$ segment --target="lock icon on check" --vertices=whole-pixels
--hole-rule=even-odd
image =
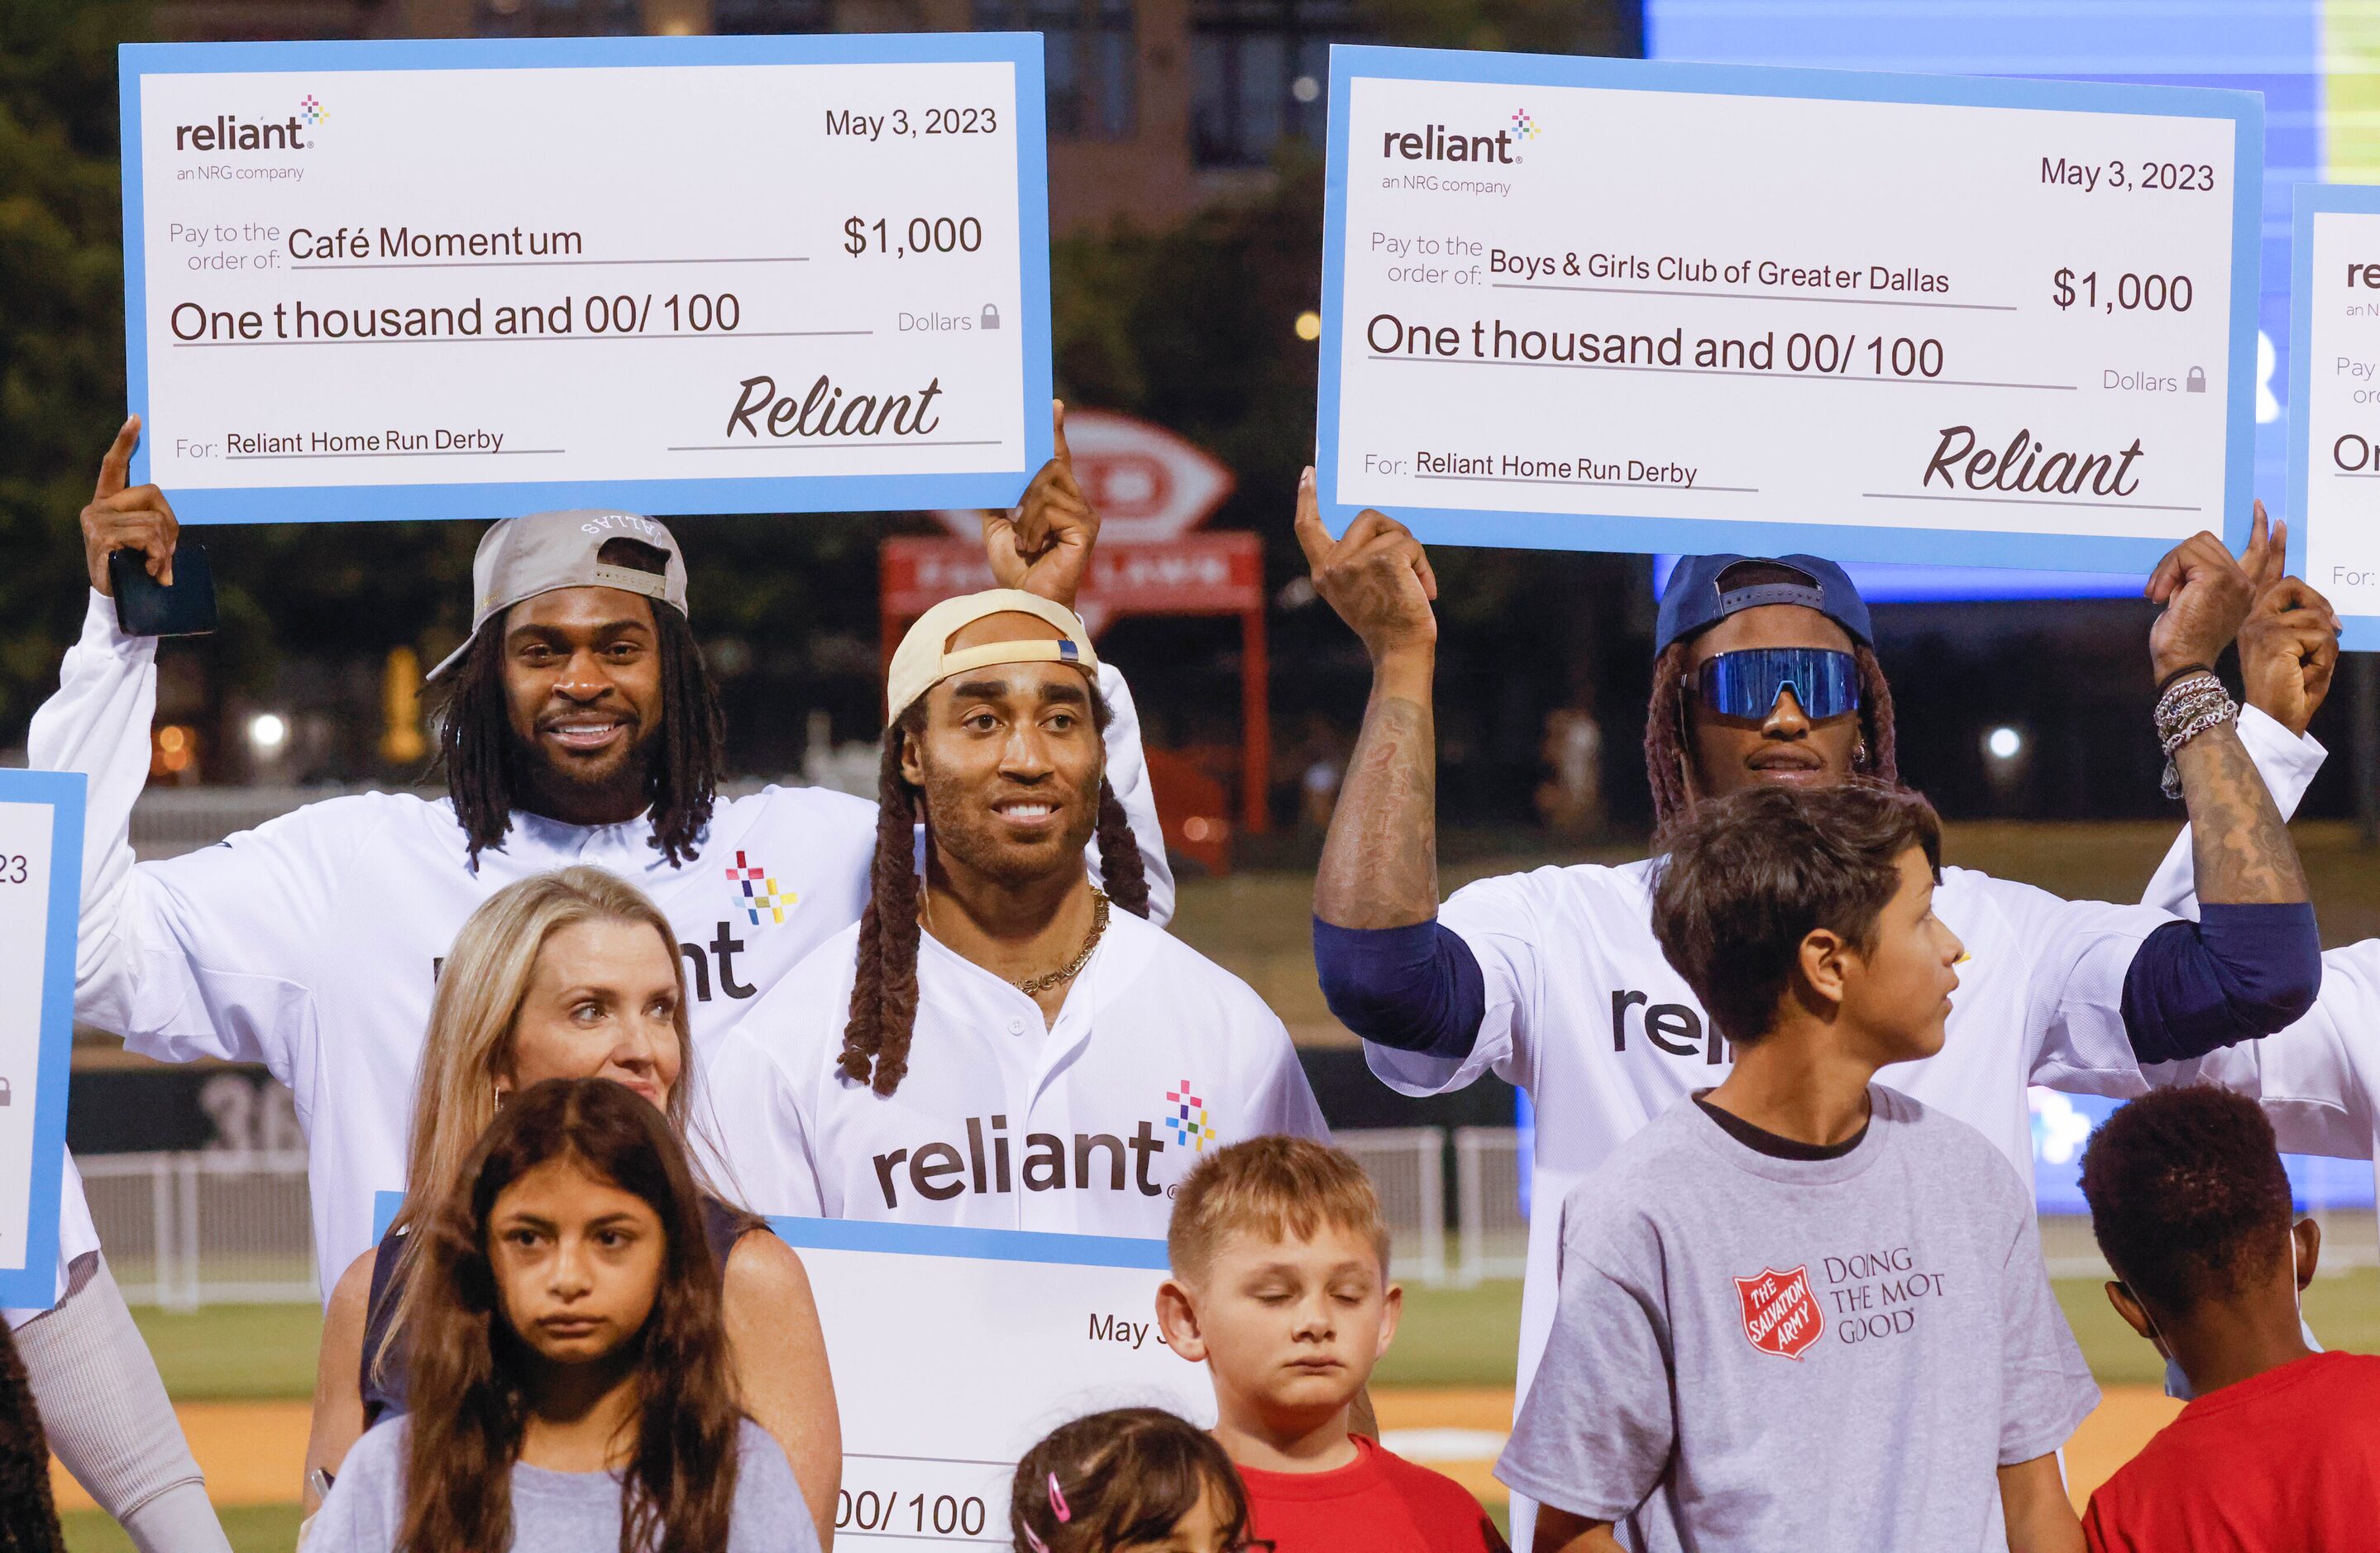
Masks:
[[[6,1107],[12,1105],[12,1089],[9,1080],[4,1076],[0,1076],[0,1107]]]
[[[1001,328],[1001,319],[996,306],[987,303],[982,309],[979,322],[979,328],[986,331],[995,331]]]
[[[2187,393],[2199,394],[2206,393],[2206,380],[2204,369],[2194,366],[2188,370],[2185,381],[2185,389]]]

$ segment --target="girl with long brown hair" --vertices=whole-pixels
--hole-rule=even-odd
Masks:
[[[623,1553],[815,1553],[818,1537],[783,1450],[737,1407],[717,1267],[706,1249],[702,1198],[677,1139],[661,1113],[622,1084],[584,1077],[547,1080],[515,1097],[481,1139],[452,1191],[421,1221],[407,1413],[384,1422],[356,1444],[310,1534],[314,1553],[392,1553],[398,1548],[561,1553],[615,1547]]]
[[[377,1248],[357,1258],[334,1288],[326,1315],[309,1452],[309,1509],[321,1499],[313,1474],[338,1474],[348,1448],[384,1413],[407,1407],[407,1349],[429,1244],[419,1231],[461,1178],[465,1162],[514,1095],[544,1078],[604,1077],[643,1098],[681,1142],[698,1143],[710,1129],[687,1025],[684,964],[666,918],[636,887],[600,868],[573,867],[518,880],[499,892],[471,916],[445,955],[418,1074],[404,1203]],[[798,1256],[760,1223],[706,1186],[702,1198],[704,1236],[722,1283],[732,1367],[742,1406],[782,1444],[812,1505],[831,1515],[839,1482],[841,1450],[836,1413],[815,1305]]]

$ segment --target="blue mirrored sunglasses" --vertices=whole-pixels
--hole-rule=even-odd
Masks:
[[[1785,688],[1791,687],[1805,717],[1818,722],[1857,710],[1860,704],[1858,667],[1853,655],[1838,650],[1806,648],[1757,648],[1721,653],[1700,664],[1694,675],[1694,695],[1706,710],[1719,716],[1749,720],[1766,720]]]

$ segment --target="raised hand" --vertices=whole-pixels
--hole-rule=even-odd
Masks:
[[[1403,525],[1373,509],[1361,512],[1338,540],[1332,540],[1320,518],[1314,469],[1308,467],[1300,479],[1294,526],[1317,590],[1364,641],[1376,665],[1403,651],[1434,649],[1437,625],[1431,605],[1438,594],[1437,582],[1425,551]]]
[[[2253,600],[2237,637],[2246,701],[2301,737],[2327,694],[2338,658],[2339,622],[2329,601],[2302,578],[2286,576],[2288,525],[2275,524]]]
[[[1424,550],[1402,525],[1377,511],[1364,510],[1334,541],[1321,521],[1314,470],[1309,467],[1300,479],[1294,526],[1317,589],[1364,641],[1373,663],[1373,683],[1362,725],[1328,830],[1316,883],[1315,916],[1339,927],[1368,928],[1407,926],[1429,919],[1436,913],[1434,677],[1437,582]]]
[[[1015,509],[984,514],[983,539],[995,577],[1001,587],[1024,589],[1073,609],[1095,544],[1100,521],[1076,481],[1064,430],[1063,402],[1053,400],[1054,455],[1036,475]]]
[[[2261,502],[2255,504],[2251,540],[2242,555],[2235,559],[2216,535],[2202,530],[2164,556],[2147,582],[2145,596],[2166,607],[2152,626],[2150,644],[2154,670],[2159,682],[2192,664],[2211,668],[2218,655],[2236,637],[2255,597],[2257,581],[2273,574],[2269,524]]]
[[[161,489],[153,484],[128,487],[129,463],[141,431],[140,417],[132,416],[122,426],[103,460],[91,500],[80,514],[89,577],[95,591],[112,597],[107,558],[118,549],[143,552],[147,574],[169,588],[173,583],[172,558],[177,542],[178,524]]]

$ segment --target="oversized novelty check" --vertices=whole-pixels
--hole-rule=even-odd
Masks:
[[[47,1308],[57,1296],[59,1218],[67,1106],[85,787],[82,774],[0,769],[0,1308]]]
[[[1633,551],[1812,551],[1845,559],[2143,571],[2177,540],[2204,528],[2244,536],[2249,513],[2262,110],[2252,94],[2078,83],[1888,76],[1341,46],[1332,53],[1318,461],[1326,517],[1335,530],[1365,505],[1384,508],[1435,541]]]
[[[2341,618],[2343,647],[2380,651],[2380,188],[2363,186],[2301,186],[2295,191],[2289,508],[2302,554],[2301,575],[2330,600]]]
[[[1008,1546],[1009,1491],[1017,1459],[1058,1425],[1110,1407],[1156,1405],[1207,1426],[1216,1415],[1207,1370],[1172,1353],[1155,1327],[1155,1293],[1167,1270],[1164,1242],[816,1219],[772,1219],[777,1232],[799,1249],[817,1303],[832,1367],[844,1456],[836,1519],[837,1537],[866,1537],[868,1547],[925,1548],[961,1544]]]
[[[609,504],[650,513],[892,509],[1008,504],[1050,451],[1046,171],[1040,38],[1033,34],[905,35],[135,45],[121,50],[129,400],[149,422],[133,476],[165,486],[186,522],[491,516]]]

